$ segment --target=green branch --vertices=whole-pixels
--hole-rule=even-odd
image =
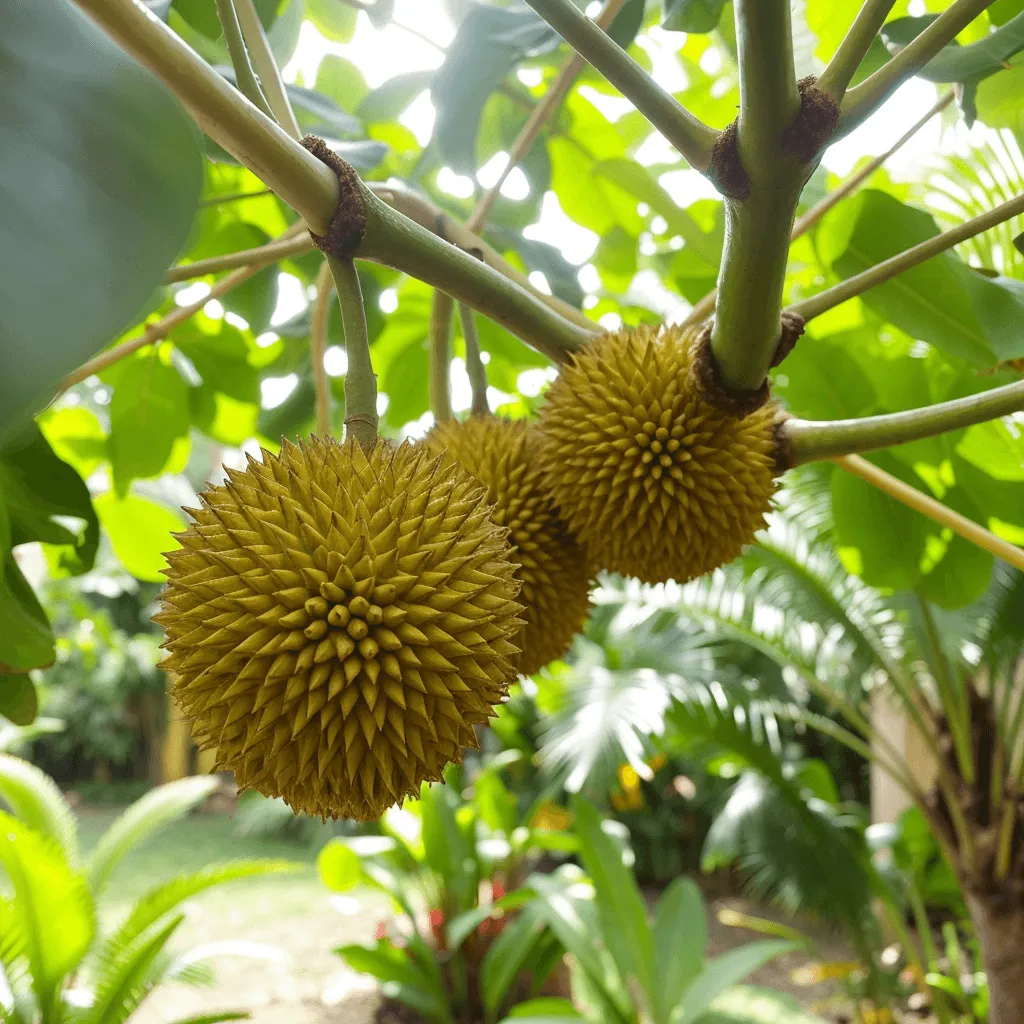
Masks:
[[[977,394],[917,409],[857,419],[830,421],[787,420],[782,429],[793,465],[894,446],[964,428],[1024,410],[1024,379]]]
[[[710,166],[713,147],[720,133],[709,127],[682,107],[673,97],[654,82],[650,75],[597,25],[583,14],[571,0],[527,0],[528,4],[583,57],[643,113],[647,118],[695,169],[705,171]]]
[[[249,55],[242,34],[233,0],[215,0],[217,13],[234,71],[237,86],[243,95],[263,113],[273,119],[273,114],[250,62]]]
[[[295,226],[277,239],[264,245],[178,265],[170,269],[164,277],[164,284],[176,283],[245,266],[257,268],[268,266],[281,260],[307,252],[312,246],[312,240],[300,221]]]
[[[302,134],[286,90],[277,61],[274,56],[253,0],[235,0],[235,9],[248,52],[255,70],[259,77],[263,92],[276,120],[293,138],[298,139]]]
[[[991,4],[995,0],[957,0],[912,41],[881,68],[862,83],[847,92],[844,99],[838,137],[846,134],[865,120],[884,103],[898,87],[915,75]]]
[[[459,309],[464,342],[466,371],[470,381],[472,398],[471,411],[472,416],[488,416],[490,412],[487,394],[488,386],[486,370],[482,357],[478,331],[473,310],[465,304],[460,304]]]
[[[310,357],[315,389],[316,434],[323,439],[330,437],[331,421],[331,391],[325,361],[332,295],[335,287],[331,267],[326,259],[321,265],[316,278],[316,297],[311,315],[310,334]]]
[[[842,99],[848,87],[895,4],[895,0],[866,0],[850,29],[830,62],[818,80],[818,86],[837,100]]]
[[[429,391],[430,405],[435,421],[439,423],[452,418],[450,391],[450,370],[453,332],[452,319],[454,304],[451,298],[443,291],[435,289],[432,302],[430,326],[430,358]]]
[[[1024,194],[1001,204],[990,211],[923,242],[848,279],[829,289],[788,307],[808,321],[857,296],[989,229],[1003,223],[1024,212]]]
[[[378,440],[377,381],[372,364],[363,297],[357,271],[352,261],[329,255],[327,259],[340,302],[348,361],[345,379],[345,421],[347,436],[355,438],[364,448],[371,449]]]

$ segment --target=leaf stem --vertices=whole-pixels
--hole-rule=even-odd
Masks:
[[[881,449],[964,428],[1024,410],[1024,379],[977,394],[912,410],[855,419],[829,421],[787,420],[782,428],[794,465],[817,460]]]
[[[236,13],[251,60],[259,79],[268,104],[276,119],[285,131],[295,139],[299,139],[302,135],[279,68],[253,0],[234,0]]]
[[[842,114],[837,138],[844,135],[863,122],[888,99],[897,88],[916,74],[994,1],[990,0],[954,0],[956,1],[911,42],[864,82],[846,92],[842,106]]]
[[[865,0],[852,25],[836,52],[817,82],[818,87],[838,100],[842,99],[848,87],[895,4],[895,0]]]
[[[346,406],[345,423],[348,437],[353,437],[366,449],[372,448],[378,440],[377,380],[373,369],[361,286],[353,261],[331,256],[326,259],[336,285],[341,307],[348,359],[345,381],[345,398]]]
[[[136,0],[75,0],[120,46],[164,81],[188,107],[202,129],[272,188],[289,205],[296,210],[316,234],[326,234],[338,202],[338,183],[333,171],[306,150],[211,67],[172,30]]]
[[[488,416],[490,412],[487,393],[488,385],[486,370],[482,357],[479,335],[473,310],[467,305],[460,303],[459,308],[465,351],[465,364],[471,387],[472,400],[471,405],[471,416]]]
[[[332,268],[325,259],[316,278],[316,297],[312,313],[310,331],[310,355],[316,395],[316,434],[323,439],[329,438],[331,430],[331,390],[325,363],[326,343],[334,284],[335,280],[332,276]]]
[[[164,283],[172,284],[240,267],[262,268],[286,258],[302,254],[311,248],[312,241],[302,222],[297,222],[293,227],[274,240],[261,246],[182,264],[171,268],[164,277]]]
[[[246,98],[268,117],[275,118],[250,62],[249,55],[241,31],[233,0],[215,0],[216,9],[235,75],[237,87]]]
[[[632,102],[695,169],[705,171],[710,166],[713,147],[720,133],[709,127],[682,107],[671,95],[658,86],[642,67],[635,61],[597,25],[583,14],[571,0],[527,0],[528,4],[587,61]]]
[[[966,540],[1024,571],[1024,550],[1003,540],[994,534],[927,495],[880,469],[862,457],[855,455],[833,457],[834,462],[848,472],[859,477],[895,499],[952,531]]]
[[[788,307],[808,321],[857,296],[989,229],[1003,223],[1024,212],[1024,193],[981,215],[906,250],[818,294]]]
[[[452,352],[452,339],[453,333],[452,318],[454,303],[450,296],[435,288],[432,304],[430,327],[430,365],[429,388],[430,405],[436,422],[440,423],[452,418],[450,391],[450,367]]]

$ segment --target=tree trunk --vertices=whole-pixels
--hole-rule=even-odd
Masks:
[[[1024,907],[1013,907],[1003,912],[992,897],[967,893],[967,902],[978,938],[989,987],[991,1006],[989,1024],[1018,1024],[1024,1017]]]

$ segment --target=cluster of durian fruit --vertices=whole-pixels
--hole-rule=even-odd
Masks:
[[[742,417],[709,401],[701,380],[697,334],[642,326],[602,336],[575,355],[549,389],[537,423],[486,417],[440,423],[418,444],[378,440],[373,448],[321,438],[267,452],[204,493],[178,549],[169,553],[159,623],[166,629],[166,670],[200,747],[216,749],[218,767],[232,769],[239,785],[282,798],[298,811],[321,817],[374,818],[461,759],[514,681],[563,655],[588,617],[591,582],[602,569],[652,582],[693,579],[735,558],[765,521],[777,471],[776,433],[781,414],[771,402]]]

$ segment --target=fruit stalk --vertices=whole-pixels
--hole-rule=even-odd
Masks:
[[[472,397],[471,412],[472,416],[487,416],[491,414],[487,396],[488,381],[481,351],[478,331],[473,310],[465,304],[460,304],[459,309],[465,348],[465,359],[467,374],[470,380]]]
[[[353,262],[330,255],[327,260],[340,301],[348,362],[345,380],[345,422],[348,435],[356,439],[366,450],[373,449],[378,437],[377,383],[372,364],[361,285]]]
[[[331,390],[325,364],[326,343],[334,281],[329,263],[325,260],[321,265],[316,278],[316,297],[312,312],[310,331],[310,356],[315,386],[316,432],[318,436],[325,439],[330,436],[331,418]]]

